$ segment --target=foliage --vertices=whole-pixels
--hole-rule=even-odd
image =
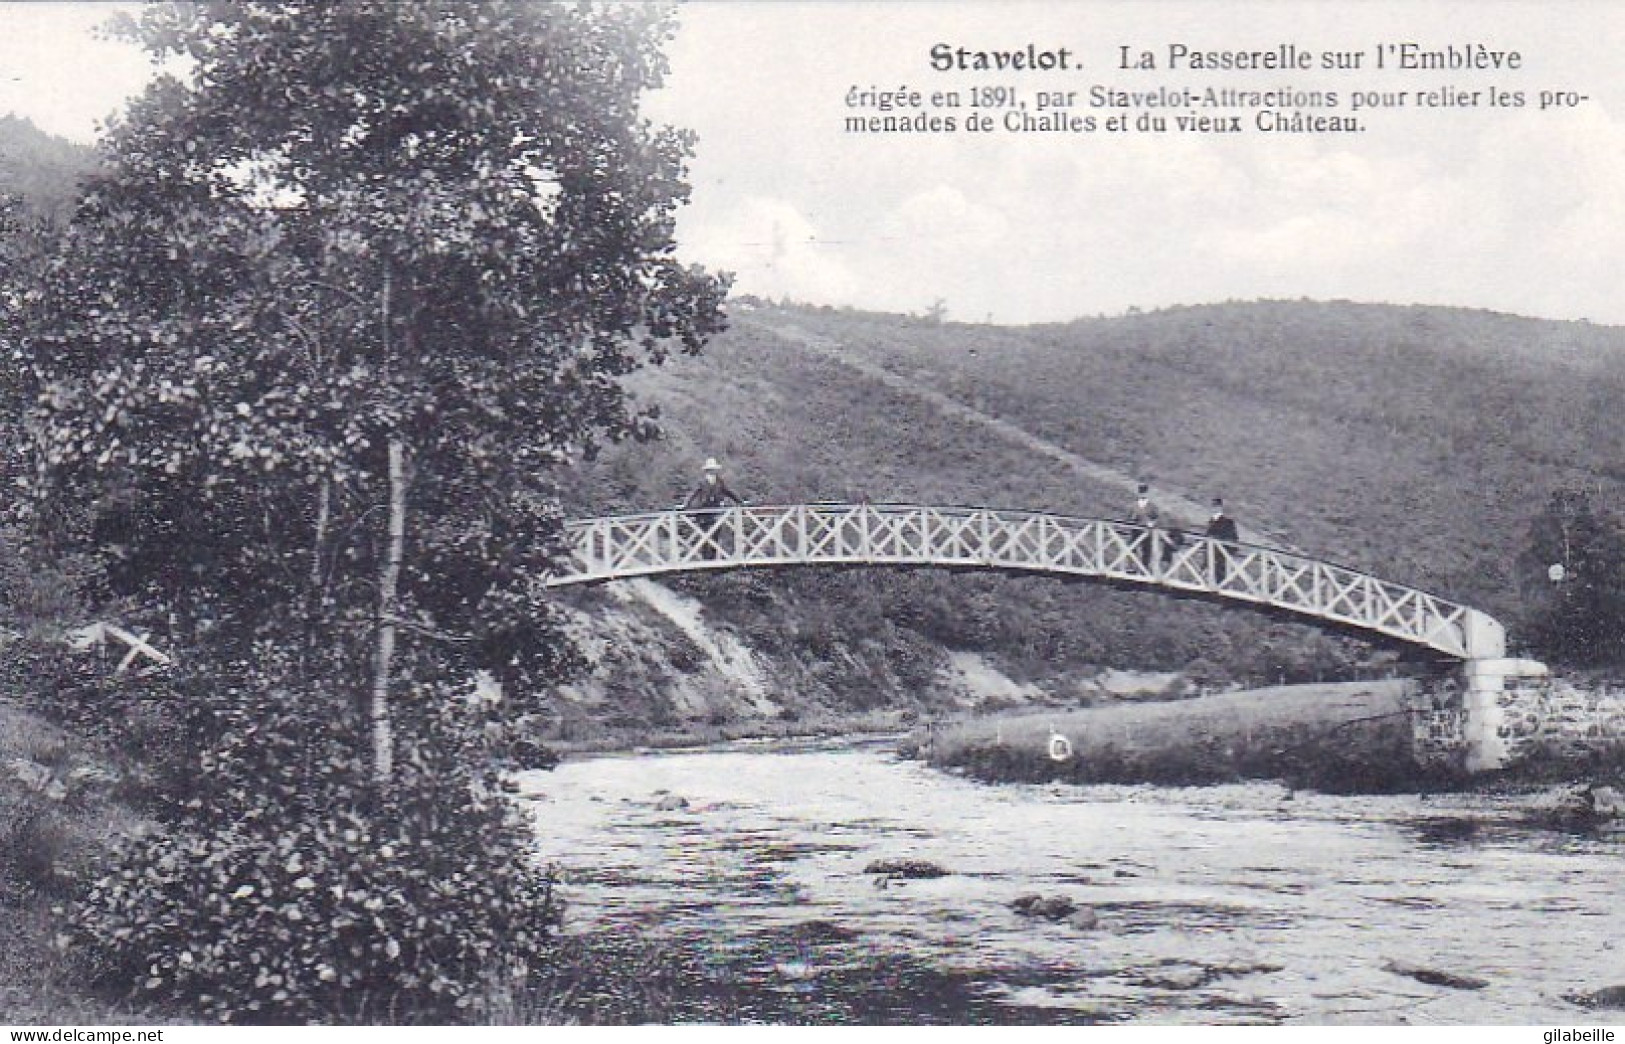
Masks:
[[[1527,603],[1521,630],[1540,655],[1556,662],[1587,667],[1625,662],[1625,524],[1584,490],[1563,489],[1554,491],[1544,511],[1531,524],[1519,562]],[[1549,570],[1560,565],[1561,576],[1554,581]]]
[[[173,680],[178,773],[155,795],[167,831],[138,841],[76,911],[81,936],[109,978],[234,1019],[317,1019],[341,1013],[449,1017],[490,969],[534,960],[557,913],[498,785],[525,713],[577,663],[540,588],[562,532],[550,470],[600,443],[652,430],[619,383],[640,364],[698,348],[720,325],[725,281],[677,263],[672,234],[691,139],[638,118],[638,98],[664,76],[665,12],[645,6],[359,1],[154,5],[122,28],[159,58],[184,57],[184,80],[164,75],[110,129],[101,170],[43,259],[18,271],[14,305],[31,462],[22,514],[52,554],[99,554],[95,593],[152,626],[184,667]],[[478,672],[501,682],[506,699],[477,695]]]
[[[0,791],[0,903],[10,903],[36,895],[59,896],[65,880],[58,872],[69,845],[68,833],[60,813],[46,802],[37,800],[13,800],[4,787]]]
[[[700,946],[683,946],[628,933],[597,933],[560,939],[547,966],[524,980],[509,976],[492,982],[480,1007],[490,1025],[665,1025],[693,1021],[728,1024],[743,1021],[736,1006],[703,996],[716,970],[707,966],[708,953],[696,953]]]
[[[96,159],[89,149],[43,132],[25,118],[14,115],[0,116],[0,154],[7,158],[0,170],[0,195],[9,195],[19,199],[27,211],[50,220],[63,218],[72,208],[79,180],[94,169]]]
[[[112,544],[122,561],[112,580],[178,619],[183,643],[287,634],[286,608],[308,610],[311,639],[371,628],[385,557],[386,448],[404,445],[415,520],[394,614],[441,642],[448,668],[489,668],[515,688],[537,688],[563,666],[534,585],[556,547],[559,519],[548,498],[545,469],[596,442],[643,428],[616,382],[643,357],[659,359],[671,339],[693,350],[715,329],[722,283],[674,263],[670,230],[688,138],[634,122],[636,98],[659,78],[661,24],[640,8],[595,13],[549,5],[356,3],[309,6],[206,4],[152,8],[132,31],[158,55],[181,51],[192,61],[189,84],[163,78],[111,132],[109,171],[93,179],[31,310],[27,356],[41,403],[29,419],[40,467],[32,485],[38,517],[77,518],[63,507],[88,503],[88,519],[63,541]]]
[[[329,695],[270,686],[258,667],[222,687],[222,675],[181,673],[181,697],[194,709],[185,726],[197,756],[189,785],[168,790],[167,831],[134,841],[74,911],[76,938],[93,957],[92,973],[102,982],[131,985],[139,999],[201,1006],[210,1017],[237,1022],[355,1020],[444,1021],[468,1018],[490,974],[526,975],[543,955],[560,913],[547,875],[532,860],[531,827],[495,782],[487,766],[503,766],[507,740],[495,713],[465,692],[414,692],[417,743],[387,793],[372,789],[361,720]],[[209,700],[196,687],[221,686]]]
[[[343,809],[286,820],[284,811],[267,802],[257,819],[240,823],[190,822],[132,849],[119,867],[95,885],[76,921],[77,932],[99,953],[111,982],[136,983],[139,995],[201,1008],[221,1021],[320,1021],[349,1018],[440,1022],[459,1019],[486,975],[504,970],[523,975],[541,957],[558,917],[548,880],[525,862],[530,841],[518,824],[501,820],[499,804],[472,805],[454,788],[415,815],[431,817],[436,827]],[[267,821],[286,824],[267,831]]]

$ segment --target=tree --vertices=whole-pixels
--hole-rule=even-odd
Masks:
[[[1625,527],[1615,515],[1597,504],[1586,490],[1555,490],[1543,512],[1532,521],[1524,550],[1519,557],[1520,586],[1524,593],[1523,630],[1537,654],[1558,662],[1591,667],[1625,660]]]
[[[182,4],[156,8],[125,28],[157,55],[189,58],[189,82],[162,79],[111,130],[107,174],[93,180],[52,274],[29,351],[44,403],[31,417],[40,457],[38,500],[98,498],[100,535],[120,545],[119,584],[175,617],[180,642],[286,638],[288,609],[310,613],[306,667],[330,670],[319,651],[338,633],[370,632],[368,687],[379,775],[390,771],[390,703],[403,629],[453,675],[490,669],[516,690],[544,682],[561,664],[535,590],[558,540],[546,472],[601,438],[637,433],[648,421],[632,410],[617,380],[673,343],[694,351],[720,326],[721,281],[676,263],[671,230],[690,139],[638,120],[638,95],[660,81],[665,20],[641,6],[590,11],[541,3]]]
[[[194,739],[203,756],[234,768],[200,777],[177,835],[247,873],[296,819],[311,838],[376,836],[405,813],[425,838],[460,816],[498,831],[509,827],[488,799],[492,727],[510,722],[573,662],[539,587],[562,535],[550,471],[606,439],[646,433],[652,421],[629,401],[618,379],[673,348],[695,352],[720,327],[725,281],[677,262],[672,231],[692,139],[639,118],[638,98],[662,79],[669,17],[642,5],[591,7],[517,2],[198,3],[152,7],[122,29],[159,57],[184,56],[187,78],[161,77],[109,131],[104,162],[30,293],[23,348],[36,405],[27,418],[36,465],[28,483],[34,519],[58,547],[103,550],[105,592],[135,600],[187,665],[175,683],[200,707]],[[129,925],[174,918],[210,886],[182,872],[158,916],[137,916],[103,890],[97,930],[131,956]],[[266,764],[244,776],[242,728],[273,750],[309,752],[310,763]],[[310,826],[336,809],[377,818],[371,831]],[[348,746],[334,724],[365,718],[371,742]],[[482,670],[504,683],[505,699],[478,698],[473,679]],[[136,942],[173,953],[173,942],[142,928]],[[174,854],[148,851],[141,866],[174,865]],[[488,918],[476,941],[501,937],[504,926]],[[302,964],[314,984],[346,983]],[[196,973],[151,977],[165,990]],[[452,946],[448,967],[471,956]]]

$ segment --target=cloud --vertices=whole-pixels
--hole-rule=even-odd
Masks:
[[[1608,41],[1625,29],[1619,13],[1591,4],[1555,20],[1533,7],[1472,5],[1454,0],[1370,5],[1191,3],[1064,3],[916,5],[783,4],[687,6],[664,116],[700,131],[693,216],[708,227],[736,223],[740,200],[772,199],[781,212],[782,248],[766,255],[736,253],[743,287],[759,282],[817,288],[822,300],[909,311],[944,297],[956,315],[1027,321],[1232,298],[1309,296],[1451,304],[1625,323],[1625,302],[1609,284],[1625,259],[1625,139],[1605,106],[1625,85]],[[856,139],[840,130],[849,88],[968,86],[970,79],[931,76],[922,60],[933,40],[1049,39],[1069,44],[1090,67],[1079,77],[1079,114],[1109,115],[1086,104],[1091,83],[1138,90],[1180,85],[1333,90],[1370,89],[1483,88],[1490,78],[1379,73],[1286,75],[1135,73],[1114,69],[1115,42],[1184,40],[1215,47],[1265,46],[1286,38],[1312,49],[1404,39],[1435,43],[1451,40],[1466,17],[1484,40],[1522,50],[1529,71],[1496,83],[1525,90],[1527,109],[1406,107],[1362,113],[1369,129],[1358,135],[1181,134],[1170,110],[1168,132],[1077,135],[907,135]],[[1594,100],[1574,111],[1536,112],[1534,91],[1548,82],[1588,93]]]
[[[1308,296],[1454,304],[1625,323],[1625,300],[1614,285],[1625,256],[1625,129],[1609,105],[1625,91],[1625,70],[1614,52],[1625,27],[1625,9],[1580,4],[1558,19],[1537,5],[1479,5],[1459,0],[1365,4],[1204,2],[879,4],[786,2],[770,4],[689,3],[680,7],[669,88],[650,98],[649,116],[698,131],[691,202],[678,221],[684,258],[738,272],[738,291],[908,312],[945,298],[955,315],[1018,322],[1231,298]],[[957,88],[1003,80],[934,73],[925,58],[935,42],[1012,46],[1028,40],[1071,47],[1087,68],[1078,75],[1079,115],[1108,116],[1088,107],[1088,87],[1097,82],[1124,89],[1210,85],[1350,91],[1357,81],[1349,76],[1139,73],[1115,69],[1116,45],[1131,42],[1155,50],[1174,38],[1210,47],[1266,46],[1287,38],[1313,49],[1401,39],[1448,42],[1466,23],[1478,38],[1523,51],[1527,69],[1496,84],[1525,91],[1524,110],[1406,108],[1368,112],[1368,132],[1352,136],[1105,133],[1086,135],[846,135],[850,91]],[[111,4],[0,4],[0,112],[13,107],[50,131],[81,138],[151,73],[136,49],[88,35]],[[1490,76],[1402,76],[1366,71],[1358,86],[1387,90],[1486,86]],[[1592,99],[1576,109],[1536,110],[1536,91],[1547,86],[1585,93]],[[1009,81],[1026,91],[1049,84],[1030,75]]]
[[[820,230],[793,205],[779,198],[749,197],[720,217],[683,222],[678,235],[685,260],[738,273],[737,292],[819,302],[848,300],[856,290],[858,280],[840,261],[835,244],[820,234]]]
[[[46,132],[87,143],[93,140],[97,124],[104,121],[152,78],[153,69],[145,54],[130,43],[97,35],[99,30],[116,12],[139,13],[140,4],[82,3],[42,4],[8,3],[0,6],[0,113],[10,112],[25,116]]]

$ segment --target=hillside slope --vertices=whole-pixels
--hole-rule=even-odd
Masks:
[[[1625,397],[1625,330],[1458,310],[1296,302],[1211,306],[1013,331],[818,314],[796,318],[802,329],[840,341],[851,352],[1079,454],[1202,502],[1221,492],[1235,513],[1314,554],[1462,598],[1503,614],[1515,611],[1516,593],[1510,565],[1530,519],[1557,485],[1619,486],[1624,437],[1616,418]],[[1122,493],[1107,512],[1122,512]]]
[[[28,120],[14,116],[0,116],[0,196],[18,196],[35,214],[55,218],[61,217],[73,201],[80,179],[94,168],[96,160],[92,150],[41,131]]]
[[[682,358],[633,379],[640,398],[659,407],[668,438],[655,444],[616,446],[572,475],[568,508],[579,515],[668,506],[685,496],[707,455],[725,460],[731,483],[756,503],[863,499],[1002,506],[1125,518],[1139,477],[1152,478],[1165,511],[1199,526],[1209,497],[1221,493],[1254,536],[1467,601],[1514,621],[1521,607],[1512,563],[1551,488],[1582,483],[1614,496],[1622,478],[1614,405],[1625,400],[1625,330],[1447,309],[1298,302],[1217,305],[1043,327],[1003,328],[741,302],[732,329],[699,358]],[[701,605],[707,625],[726,630],[808,688],[807,698],[834,710],[911,700],[952,676],[952,656],[977,655],[1041,700],[1089,699],[1102,667],[1185,671],[1198,682],[1265,682],[1345,675],[1356,665],[1379,670],[1392,654],[1298,624],[1155,594],[1043,579],[893,570],[709,575],[671,581]]]

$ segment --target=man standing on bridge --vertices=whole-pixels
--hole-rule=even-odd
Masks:
[[[1143,481],[1138,484],[1137,495],[1133,511],[1133,521],[1146,530],[1135,539],[1135,554],[1142,567],[1149,572],[1152,568],[1157,540],[1156,532],[1160,522],[1160,512],[1150,497],[1150,488],[1148,483]]]
[[[1225,511],[1222,498],[1215,496],[1212,502],[1213,510],[1207,526],[1206,535],[1210,540],[1234,543],[1239,539],[1237,523]],[[1227,552],[1216,548],[1209,548],[1212,559],[1212,574],[1215,585],[1222,585],[1227,577],[1228,565]]]
[[[707,458],[703,467],[704,479],[683,504],[683,509],[696,511],[695,521],[700,531],[700,556],[707,560],[717,558],[722,550],[721,535],[714,530],[727,502],[742,506],[744,502],[726,484],[722,477],[722,469],[715,457]]]

